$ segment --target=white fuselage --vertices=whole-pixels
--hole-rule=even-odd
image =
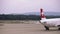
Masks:
[[[40,20],[41,24],[45,25],[43,26],[54,27],[58,27],[59,24],[60,26],[60,18],[54,18],[52,19],[46,19]]]

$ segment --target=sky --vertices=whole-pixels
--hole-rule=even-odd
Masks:
[[[0,14],[21,14],[29,12],[39,12],[40,11],[40,7],[41,8],[45,11],[51,12],[49,11],[54,12],[60,12],[60,0],[0,0]]]

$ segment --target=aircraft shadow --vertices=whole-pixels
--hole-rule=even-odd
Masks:
[[[56,29],[52,29],[48,30],[39,30],[42,31],[60,31],[60,30]]]

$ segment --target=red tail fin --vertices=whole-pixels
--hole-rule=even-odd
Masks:
[[[40,10],[40,14],[41,20],[43,19],[47,19],[46,18],[43,12],[43,11],[42,7]]]

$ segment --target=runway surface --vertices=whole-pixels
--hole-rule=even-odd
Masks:
[[[60,34],[60,31],[56,29],[51,29],[48,31],[46,31],[44,27],[42,26],[44,25],[38,24],[4,24],[4,26],[0,26],[0,34]]]

